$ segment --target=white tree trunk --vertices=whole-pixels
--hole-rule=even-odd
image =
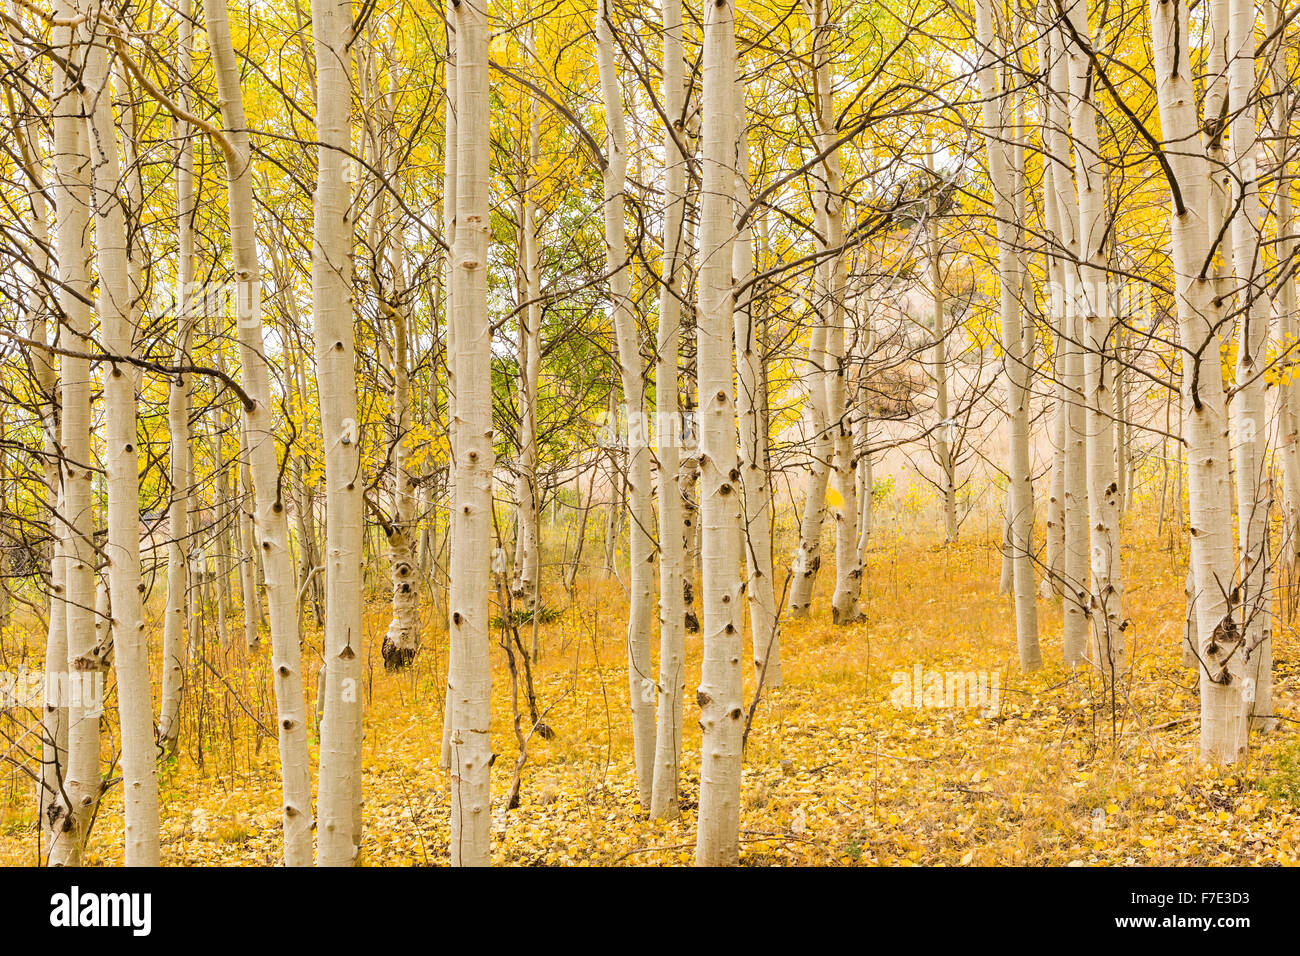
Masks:
[[[312,16],[317,88],[316,121],[318,148],[311,283],[326,488],[326,546],[325,700],[322,723],[318,802],[317,863],[323,866],[350,865],[359,850],[360,754],[362,727],[362,647],[361,554],[363,543],[363,511],[353,325],[351,188],[352,174],[350,116],[352,89],[352,6],[345,0],[312,0]]]
[[[522,178],[518,244],[522,273],[521,294],[526,304],[519,312],[519,400],[520,422],[516,488],[517,532],[513,597],[524,610],[532,611],[537,605],[541,569],[540,514],[540,491],[537,478],[538,456],[537,414],[541,352],[541,284],[536,215],[536,194],[540,187],[536,171],[539,159],[540,119],[538,107],[534,102],[531,111],[528,136],[527,171]]]
[[[102,707],[82,694],[74,698],[66,692],[75,680],[84,689],[101,673],[93,654],[95,642],[94,522],[91,487],[94,466],[91,445],[91,371],[88,359],[66,354],[61,359],[62,423],[61,448],[61,515],[57,553],[61,561],[66,613],[67,684],[49,689],[67,696],[67,758],[62,788],[48,810],[52,831],[49,860],[51,865],[79,865],[87,829],[101,792],[99,723]],[[78,11],[65,0],[58,0],[53,10],[61,22],[53,28],[53,43],[66,59],[66,67],[56,67],[53,126],[55,167],[56,251],[59,269],[58,305],[65,318],[66,348],[80,356],[90,352],[91,311],[86,304],[90,296],[88,227],[90,203],[88,137],[82,115],[83,103],[76,86],[84,55],[84,26],[68,26]]]
[[[488,866],[491,858],[489,772],[491,757],[489,733],[490,708],[489,623],[490,560],[492,520],[492,476],[494,464],[490,368],[491,330],[487,304],[487,260],[489,233],[489,176],[488,25],[485,0],[462,0],[455,5],[457,150],[456,225],[452,257],[452,291],[456,393],[453,457],[455,470],[450,605],[451,646],[449,688],[451,699],[450,765],[452,786],[451,817],[452,865]]]
[[[703,658],[700,684],[697,693],[703,737],[696,864],[710,866],[735,864],[738,860],[742,738],[744,720],[742,580],[739,569],[741,490],[733,386],[733,336],[732,261],[735,134],[736,56],[732,0],[719,0],[705,7],[703,66],[703,159],[700,231],[699,310],[697,322],[697,360],[699,389],[702,541]]]
[[[626,471],[629,526],[629,606],[628,637],[629,685],[633,730],[633,746],[640,806],[650,807],[655,747],[655,683],[651,655],[650,630],[653,610],[654,552],[652,522],[650,453],[645,419],[644,380],[626,244],[625,201],[628,156],[625,118],[615,56],[612,16],[609,0],[600,0],[595,31],[598,48],[598,64],[606,124],[606,166],[603,171],[606,263],[627,427]]]
[[[1256,6],[1253,0],[1215,0],[1229,7],[1228,107],[1230,119],[1229,153],[1233,177],[1233,215],[1230,232],[1236,273],[1237,306],[1240,311],[1236,377],[1238,390],[1234,397],[1237,516],[1240,541],[1240,599],[1246,658],[1243,698],[1252,727],[1267,730],[1275,725],[1271,712],[1271,679],[1272,589],[1268,524],[1272,503],[1268,450],[1264,369],[1270,364],[1267,354],[1269,315],[1268,301],[1260,290],[1266,281],[1260,249],[1262,240],[1257,151],[1259,145],[1255,61]],[[1260,708],[1261,689],[1269,706]]]
[[[172,485],[168,511],[167,592],[163,630],[162,667],[158,738],[166,756],[176,753],[186,658],[186,626],[188,579],[187,545],[189,541],[190,505],[193,481],[189,423],[192,387],[189,374],[177,373],[168,387],[169,474]],[[193,319],[190,301],[194,282],[194,243],[193,146],[189,124],[178,118],[173,121],[177,146],[176,191],[177,269],[175,293],[176,322],[174,360],[177,367],[189,364]],[[186,110],[192,71],[192,5],[190,0],[181,0],[178,21],[178,74],[177,103]]]
[[[1090,60],[1078,41],[1067,43],[1072,128],[1078,208],[1079,266],[1069,304],[1076,321],[1082,320],[1087,441],[1086,460],[1091,538],[1091,606],[1093,662],[1108,682],[1125,669],[1123,596],[1119,523],[1120,507],[1115,439],[1114,359],[1107,354],[1114,323],[1105,249],[1108,225],[1105,215],[1105,188],[1097,128]],[[1086,42],[1092,34],[1085,0],[1076,0],[1067,12],[1072,35]]]
[[[663,0],[663,100],[667,123],[664,133],[665,191],[662,280],[659,292],[656,375],[656,433],[659,485],[660,605],[659,609],[660,657],[654,767],[650,812],[655,820],[677,817],[685,673],[685,613],[684,590],[686,563],[684,510],[680,483],[682,421],[679,412],[679,357],[681,346],[681,301],[685,252],[684,219],[687,157],[683,151],[685,100],[682,8],[681,0]]]
[[[980,56],[979,78],[982,100],[982,114],[993,193],[994,216],[997,223],[998,267],[1001,292],[1002,334],[1010,426],[1008,488],[1018,651],[1022,669],[1030,672],[1042,664],[1038,638],[1033,542],[1034,513],[1029,450],[1029,367],[1025,359],[1020,309],[1021,279],[1016,247],[1019,231],[1015,220],[1013,175],[1005,141],[1005,96],[999,92],[993,29],[989,0],[979,0],[976,5],[976,22]]]
[[[1180,341],[1184,351],[1182,385],[1186,418],[1185,432],[1188,451],[1191,554],[1200,675],[1201,755],[1208,760],[1234,764],[1247,750],[1247,728],[1242,689],[1246,672],[1242,638],[1227,599],[1233,588],[1233,537],[1229,479],[1229,451],[1218,329],[1223,310],[1214,279],[1203,270],[1208,257],[1211,166],[1198,139],[1199,123],[1189,60],[1188,10],[1184,0],[1151,0],[1150,10],[1160,123],[1164,142],[1176,145],[1163,153],[1171,178],[1170,224]]]
[[[742,80],[736,91],[736,209],[745,219],[738,223],[733,249],[733,274],[736,287],[747,285],[735,303],[734,314],[737,387],[743,503],[742,553],[747,567],[746,588],[750,614],[752,658],[761,689],[782,686],[775,587],[772,563],[772,494],[768,465],[767,381],[762,367],[764,347],[759,311],[763,305],[756,299],[754,252],[749,208],[751,197],[749,182],[749,137]],[[845,414],[847,441],[852,445],[852,419]],[[856,482],[856,470],[847,466],[845,480]],[[855,537],[851,565],[858,566],[857,542]],[[857,520],[855,484],[853,526],[856,535]]]
[[[242,96],[225,0],[206,0],[204,10],[209,46],[212,52],[225,131],[222,143],[228,183],[229,223],[236,289],[236,309],[243,387],[252,404],[245,411],[247,450],[256,503],[255,533],[266,580],[281,761],[285,863],[291,867],[311,864],[312,824],[306,717],[301,675],[297,594],[286,509],[278,494],[280,469],[273,429],[274,398],[271,393],[261,314],[261,266],[256,242],[251,153]],[[253,614],[260,603],[254,593],[254,607],[244,606],[245,615]],[[257,563],[254,555],[248,573],[253,572]]]
[[[110,361],[104,372],[105,462],[107,477],[107,542],[105,554],[109,574],[111,630],[117,682],[123,791],[125,860],[128,866],[157,866],[159,861],[159,819],[152,695],[142,600],[143,585],[140,566],[136,369],[126,361]],[[86,88],[85,108],[88,118],[99,285],[97,298],[102,346],[111,357],[134,358],[132,304],[124,205],[118,194],[122,176],[114,118],[111,73],[106,45],[90,46],[83,78]]]
[[[832,599],[832,618],[836,624],[849,624],[862,619],[859,604],[862,570],[858,563],[858,509],[852,426],[847,406],[848,358],[846,351],[846,257],[843,252],[844,238],[843,188],[837,137],[833,74],[829,38],[836,25],[830,9],[830,0],[804,0],[813,31],[812,65],[817,116],[816,146],[823,158],[815,174],[814,198],[823,239],[821,250],[827,257],[820,265],[819,273],[823,278],[823,299],[821,311],[826,327],[825,355],[826,423],[830,430],[833,456],[832,469],[839,501],[834,510],[836,541],[836,584]]]

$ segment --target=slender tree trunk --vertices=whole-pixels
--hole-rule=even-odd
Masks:
[[[187,645],[188,548],[193,475],[189,421],[193,383],[188,375],[181,373],[171,379],[168,396],[169,471],[171,484],[167,554],[167,593],[163,637],[163,650],[158,738],[166,757],[177,753]],[[179,117],[173,122],[178,148],[175,186],[177,227],[176,325],[174,357],[177,367],[189,363],[193,326],[191,298],[194,291],[194,167],[193,144],[189,124]],[[192,68],[192,5],[190,0],[181,0],[178,21],[178,72],[177,101],[183,110],[188,108]]]
[[[156,866],[159,861],[159,819],[152,698],[142,600],[143,584],[140,570],[136,371],[129,363],[110,362],[104,373],[105,434],[107,483],[107,544],[105,552],[109,575],[111,628],[117,682],[123,788],[125,861],[128,866]],[[83,78],[86,88],[99,285],[97,298],[103,347],[110,356],[134,357],[132,309],[125,212],[118,194],[122,177],[114,117],[110,61],[105,44],[90,46]]]
[[[1046,102],[1048,153],[1051,195],[1045,200],[1054,209],[1054,225],[1059,254],[1050,257],[1053,287],[1047,301],[1060,330],[1061,387],[1058,393],[1065,413],[1063,460],[1064,552],[1062,557],[1063,649],[1065,663],[1076,664],[1086,660],[1089,639],[1090,549],[1089,511],[1086,465],[1086,426],[1083,384],[1082,331],[1073,308],[1075,264],[1079,258],[1078,201],[1070,169],[1065,162],[1071,151],[1068,135],[1068,67],[1065,55],[1064,28],[1054,22],[1058,17],[1048,1],[1042,18],[1046,27],[1047,60],[1050,64]]]
[[[774,575],[772,565],[772,493],[768,469],[767,382],[762,367],[764,350],[754,278],[755,272],[750,206],[749,165],[749,137],[742,80],[735,93],[737,140],[736,210],[743,219],[738,222],[733,250],[733,275],[736,286],[747,286],[735,304],[734,315],[736,360],[738,372],[737,401],[740,429],[740,456],[743,497],[743,524],[742,551],[748,570],[745,586],[749,602],[753,662],[760,688],[780,687],[782,682]],[[846,415],[848,442],[853,443],[852,418]],[[855,536],[851,565],[858,566],[857,541]],[[848,467],[845,478],[856,483],[856,469]],[[853,526],[856,534],[857,521],[855,484]],[[840,463],[848,463],[852,453]]]
[[[1242,637],[1227,599],[1233,588],[1233,532],[1230,505],[1228,428],[1220,363],[1219,325],[1223,312],[1214,277],[1205,274],[1209,241],[1211,168],[1204,148],[1198,142],[1199,123],[1190,68],[1188,10],[1184,0],[1152,0],[1150,8],[1158,105],[1163,139],[1177,146],[1164,151],[1172,190],[1170,224],[1178,319],[1184,366],[1182,380],[1188,453],[1191,554],[1200,676],[1201,754],[1206,760],[1235,764],[1247,751],[1246,714],[1242,693],[1246,663]]]
[[[317,83],[316,123],[319,146],[311,283],[326,485],[326,543],[325,704],[322,724],[318,804],[317,863],[323,866],[350,865],[358,853],[360,836],[356,816],[361,794],[359,755],[362,714],[362,574],[363,519],[360,474],[360,432],[357,407],[351,278],[352,213],[350,184],[352,64],[351,44],[352,6],[345,0],[312,0],[312,17]]]
[[[852,426],[847,406],[848,358],[846,351],[846,257],[843,252],[844,238],[843,188],[838,147],[830,41],[836,26],[830,7],[831,0],[804,0],[813,31],[813,74],[818,126],[816,140],[818,151],[823,157],[815,179],[814,198],[824,239],[822,250],[827,256],[820,269],[824,285],[823,314],[826,326],[825,356],[826,422],[831,434],[833,461],[831,466],[839,501],[834,510],[836,541],[836,584],[832,599],[832,620],[838,624],[850,624],[862,619],[859,604],[862,571],[858,563],[858,514]]]
[[[45,672],[41,716],[40,760],[37,799],[41,846],[50,847],[53,835],[50,807],[58,807],[58,796],[62,790],[67,752],[67,706],[57,689],[67,685],[67,636],[64,567],[59,544],[63,540],[60,461],[61,400],[55,355],[39,346],[56,344],[59,330],[49,322],[52,313],[39,285],[33,283],[27,294],[27,312],[31,321],[30,337],[38,344],[30,351],[39,396],[42,433],[42,463],[49,535],[51,542],[48,575],[48,616],[44,662]],[[33,264],[38,274],[48,274],[52,268],[48,222],[50,209],[46,196],[42,164],[30,123],[22,122],[17,131],[24,173],[30,186],[28,194],[32,214]],[[20,10],[15,2],[11,7],[15,22],[21,22]]]
[[[524,302],[519,314],[519,399],[520,421],[516,487],[517,531],[512,597],[523,610],[532,611],[537,604],[540,579],[540,495],[537,478],[538,456],[537,411],[540,364],[541,285],[536,216],[536,195],[540,186],[535,172],[539,159],[540,119],[537,104],[533,103],[528,128],[527,168],[522,177],[519,220],[520,292]]]
[[[215,67],[224,131],[222,142],[228,182],[229,219],[236,288],[236,314],[244,390],[252,402],[245,410],[247,451],[256,502],[255,541],[266,573],[282,780],[283,829],[286,866],[310,865],[312,819],[305,708],[301,672],[297,594],[285,506],[279,495],[279,458],[273,431],[273,408],[261,313],[261,265],[256,242],[251,151],[243,105],[239,68],[233,49],[226,0],[204,0],[204,12],[209,44]],[[245,615],[253,614],[261,602],[255,597],[250,609],[245,591]],[[328,334],[317,327],[317,337]]]
[[[603,171],[606,262],[627,426],[626,482],[629,507],[629,587],[628,658],[634,753],[639,799],[644,808],[651,804],[655,742],[655,680],[652,666],[650,632],[653,613],[654,554],[650,456],[645,416],[645,385],[635,311],[631,297],[631,274],[626,243],[625,204],[628,156],[621,87],[618,79],[610,0],[601,0],[596,23],[598,62],[606,126],[606,165]]]
[[[806,490],[799,542],[794,555],[789,602],[791,618],[801,619],[809,616],[812,594],[821,562],[821,539],[826,510],[826,492],[829,481],[831,458],[834,451],[833,437],[827,419],[825,378],[827,362],[825,347],[827,335],[826,324],[819,316],[812,331],[805,361],[804,381],[808,396],[807,407],[812,435],[812,459]]]
[[[62,397],[61,508],[57,554],[61,560],[66,612],[67,683],[52,690],[67,697],[67,764],[63,785],[48,813],[53,831],[49,859],[50,865],[78,865],[101,792],[99,723],[103,707],[93,695],[68,693],[73,686],[88,691],[102,674],[93,654],[95,642],[94,520],[91,487],[94,466],[91,445],[91,371],[88,359],[67,354],[61,358]],[[68,26],[78,11],[65,0],[57,0],[53,11],[60,21],[53,28],[53,45],[62,52],[67,66],[56,66],[53,126],[55,167],[56,251],[59,269],[58,304],[68,338],[64,347],[80,355],[91,352],[89,253],[90,166],[82,98],[77,87],[85,50],[84,25]]]
[[[703,626],[703,662],[697,698],[703,735],[696,864],[710,866],[735,864],[738,860],[743,718],[742,617],[740,602],[744,584],[739,572],[740,482],[734,395],[732,268],[736,73],[734,6],[730,0],[706,4],[704,16],[703,85],[703,152],[697,352],[700,428]]]
[[[1029,450],[1029,368],[1024,356],[1024,340],[1019,303],[1021,284],[1016,249],[1019,228],[1015,224],[1011,165],[1003,139],[1007,124],[1001,112],[1005,107],[1005,96],[999,92],[995,68],[996,54],[989,0],[978,0],[976,7],[976,21],[980,50],[979,79],[983,101],[982,108],[997,227],[1003,349],[1010,421],[1009,513],[1014,579],[1017,639],[1021,668],[1029,672],[1042,664],[1038,638],[1033,542],[1034,513]]]
[[[490,721],[489,606],[492,511],[491,483],[494,464],[490,370],[491,330],[487,304],[487,260],[489,233],[489,180],[488,21],[485,0],[459,0],[455,8],[457,149],[456,226],[452,257],[452,292],[456,374],[455,503],[453,511],[450,611],[452,652],[449,691],[451,698],[451,833],[452,865],[482,866],[490,864]]]
[[[1089,56],[1080,44],[1092,36],[1086,0],[1075,0],[1067,14],[1072,41],[1067,44],[1072,130],[1074,145],[1080,255],[1074,295],[1070,296],[1071,311],[1082,325],[1087,442],[1086,464],[1091,534],[1091,611],[1094,664],[1108,682],[1125,669],[1123,594],[1120,541],[1120,497],[1116,473],[1114,359],[1107,354],[1114,325],[1105,247],[1109,228],[1104,214],[1105,189]]]
[[[1252,728],[1269,730],[1273,728],[1271,683],[1272,583],[1268,526],[1272,503],[1268,448],[1264,369],[1271,363],[1267,354],[1269,315],[1268,301],[1261,291],[1266,281],[1260,249],[1262,240],[1257,151],[1259,145],[1255,47],[1257,10],[1253,0],[1215,0],[1229,7],[1228,109],[1230,118],[1229,150],[1233,177],[1233,215],[1230,232],[1236,273],[1237,305],[1240,310],[1236,376],[1234,453],[1236,457],[1237,515],[1240,543],[1240,599],[1246,660],[1242,695]]]
[[[659,479],[660,608],[659,612],[660,658],[654,768],[650,812],[654,819],[677,817],[685,674],[685,601],[686,550],[682,490],[680,486],[682,421],[679,412],[679,356],[681,349],[681,324],[685,239],[683,227],[687,159],[683,147],[685,103],[682,0],[662,0],[664,50],[663,77],[664,108],[667,121],[664,133],[664,185],[665,191],[662,282],[659,292],[656,376],[656,432]]]

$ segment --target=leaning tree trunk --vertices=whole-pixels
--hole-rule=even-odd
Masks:
[[[657,820],[677,817],[679,810],[678,796],[685,679],[685,600],[686,548],[682,490],[680,486],[682,421],[679,412],[679,369],[685,236],[683,228],[687,157],[683,141],[686,98],[684,79],[682,0],[662,0],[664,57],[663,70],[664,111],[667,118],[664,136],[665,192],[662,281],[659,291],[656,378],[656,433],[659,480],[660,605],[660,663],[653,782],[649,814]]]
[[[453,865],[487,866],[491,859],[489,769],[492,757],[489,738],[490,698],[489,636],[490,546],[492,526],[492,476],[494,464],[491,392],[491,327],[487,303],[487,260],[489,233],[489,180],[488,25],[485,4],[463,0],[455,5],[457,149],[456,226],[452,257],[452,293],[455,352],[456,406],[450,607],[451,647],[449,685],[451,717],[449,760],[451,771],[451,856]]]
[[[120,197],[121,167],[113,111],[112,81],[107,50],[103,44],[90,47],[83,77],[86,89],[99,286],[97,299],[103,348],[112,358],[104,372],[105,456],[107,495],[107,545],[105,549],[110,591],[110,622],[117,687],[123,789],[125,861],[128,866],[157,866],[159,861],[159,820],[155,741],[147,640],[144,624],[139,539],[139,453],[137,443],[136,369],[128,361],[134,357],[132,310],[125,211]]]
[[[1021,668],[1029,672],[1042,664],[1038,636],[1032,541],[1034,514],[1029,447],[1029,368],[1025,360],[1020,308],[1021,281],[1016,249],[1018,230],[1014,217],[1012,172],[1005,142],[1005,96],[999,92],[993,29],[989,0],[979,0],[975,7],[980,56],[979,80],[982,98],[982,114],[993,193],[994,216],[996,220],[1004,364],[1010,421],[1009,482],[1008,492],[1018,648]]]
[[[354,344],[351,260],[352,228],[350,154],[352,6],[348,0],[312,0],[312,16],[317,85],[316,126],[319,139],[311,282],[326,489],[326,619],[324,639],[325,678],[318,799],[317,863],[323,866],[350,865],[359,851],[360,755],[362,727],[362,650],[361,554],[363,543],[363,510]]]
[[[699,390],[702,542],[703,660],[698,692],[702,741],[696,864],[710,866],[735,864],[738,860],[743,718],[743,649],[741,600],[744,584],[739,571],[740,475],[733,387],[733,335],[732,264],[736,71],[734,8],[731,0],[719,0],[705,7],[703,64],[703,158],[700,230],[699,313],[697,323],[697,361]]]
[[[1243,639],[1228,601],[1234,582],[1233,534],[1230,501],[1228,432],[1218,330],[1223,311],[1214,277],[1203,268],[1209,257],[1211,166],[1198,137],[1200,127],[1190,67],[1188,13],[1185,0],[1152,0],[1150,6],[1157,97],[1163,140],[1176,145],[1163,153],[1171,194],[1170,230],[1180,342],[1184,353],[1182,382],[1189,469],[1189,515],[1191,528],[1191,568],[1196,583],[1190,602],[1195,609],[1200,677],[1200,751],[1205,760],[1235,764],[1247,750],[1247,723],[1242,691],[1246,678]]]
[[[634,758],[639,798],[643,808],[650,805],[653,786],[653,765],[655,749],[655,684],[651,655],[650,631],[653,608],[654,553],[652,523],[650,454],[645,420],[644,379],[634,305],[631,296],[631,273],[626,241],[625,205],[628,155],[625,119],[614,51],[612,13],[609,0],[601,0],[595,29],[598,47],[598,64],[606,124],[606,164],[603,172],[606,263],[627,427],[626,477],[629,519],[629,616],[627,641]]]
[[[312,854],[312,826],[306,716],[302,685],[297,590],[289,541],[287,513],[279,494],[280,465],[273,429],[273,398],[270,387],[261,310],[261,265],[256,242],[251,150],[244,111],[239,68],[233,49],[226,0],[205,0],[204,15],[215,68],[224,131],[219,140],[223,150],[228,184],[229,227],[236,287],[236,309],[243,387],[251,403],[245,407],[247,452],[256,505],[255,533],[265,575],[270,624],[282,782],[284,854],[286,866],[310,865]],[[254,605],[248,607],[246,590],[244,615],[254,614],[259,603],[253,591]],[[250,555],[251,567],[244,573],[255,572],[256,555]]]

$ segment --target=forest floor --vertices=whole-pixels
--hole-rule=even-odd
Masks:
[[[1228,772],[1198,762],[1195,673],[1179,664],[1185,556],[1151,534],[1123,552],[1132,669],[1122,683],[1118,720],[1091,670],[1061,665],[1060,601],[1039,601],[1044,668],[1027,676],[1018,671],[1010,599],[997,593],[999,554],[987,539],[942,547],[883,528],[877,531],[864,586],[865,622],[842,628],[829,624],[824,574],[813,620],[785,623],[782,635],[784,686],[758,703],[744,759],[741,862],[747,864],[1079,865],[1084,864],[1295,864],[1300,858],[1300,674],[1296,631],[1285,622],[1276,641],[1276,733],[1254,737],[1248,762]],[[518,753],[514,735],[505,651],[494,642],[494,862],[498,864],[688,864],[693,857],[700,738],[692,692],[698,678],[700,636],[690,635],[681,817],[672,823],[650,821],[636,797],[632,771],[623,634],[625,595],[617,580],[581,580],[556,619],[538,629],[543,653],[535,669],[538,705],[554,738],[529,738],[517,809],[503,811]],[[276,745],[245,714],[275,725],[264,675],[266,650],[246,672],[242,652],[231,649],[224,684],[211,677],[189,692],[184,752],[161,772],[163,855],[165,864],[274,864],[280,859]],[[368,612],[364,865],[444,864],[448,861],[449,787],[439,761],[445,628],[436,628],[411,671],[386,675],[377,652],[388,616],[378,595]],[[899,687],[923,673],[987,671],[998,677],[996,706],[915,708]],[[8,768],[0,805],[0,863],[33,863],[36,857],[32,789],[26,777]],[[91,840],[89,862],[115,864],[121,859],[120,787],[106,796]],[[315,675],[319,634],[307,638],[307,675]]]

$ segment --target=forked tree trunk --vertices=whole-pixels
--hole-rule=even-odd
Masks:
[[[1114,321],[1105,248],[1109,229],[1105,213],[1106,193],[1098,133],[1091,62],[1083,46],[1092,36],[1086,0],[1075,0],[1066,15],[1071,41],[1066,44],[1078,209],[1079,266],[1069,304],[1082,329],[1087,442],[1086,462],[1091,538],[1091,607],[1093,663],[1108,684],[1125,669],[1123,594],[1120,540],[1120,496],[1115,449],[1115,361],[1109,353]]]

